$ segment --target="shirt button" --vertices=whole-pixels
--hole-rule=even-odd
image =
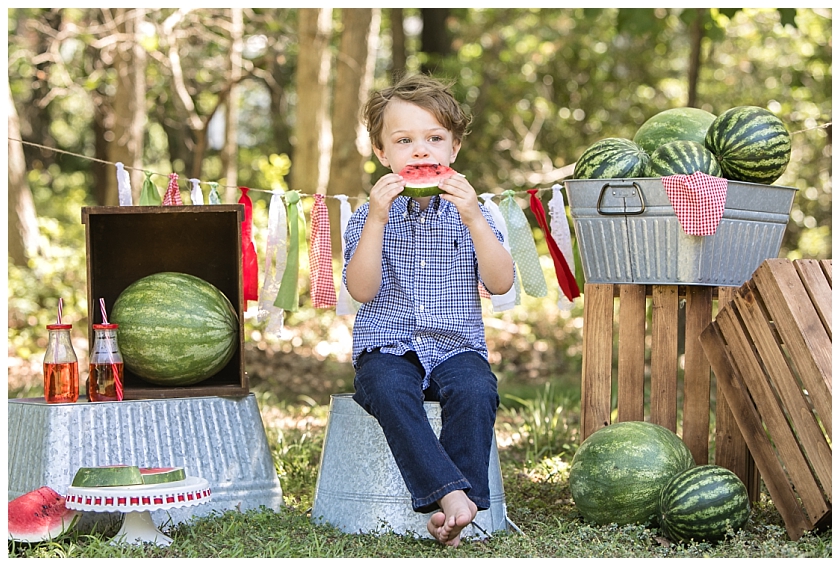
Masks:
[[[421,260],[420,264],[422,268],[426,266],[426,264],[425,260]]]
[[[421,217],[420,219],[420,223],[422,224],[425,223],[425,217]]]
[[[424,305],[419,305],[418,309],[420,312],[424,312]]]

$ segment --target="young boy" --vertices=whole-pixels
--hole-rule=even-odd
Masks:
[[[492,294],[504,294],[514,282],[514,265],[488,212],[479,204],[476,192],[462,174],[441,181],[442,195],[414,199],[400,195],[406,183],[397,173],[407,164],[453,164],[470,121],[445,84],[424,75],[406,77],[393,86],[371,95],[363,114],[377,159],[393,172],[382,176],[372,188],[368,202],[355,211],[347,226],[344,280],[350,295],[362,304],[355,318],[353,360],[356,371],[354,400],[378,420],[412,497],[413,510],[423,513],[435,511],[428,522],[428,532],[443,545],[458,546],[462,529],[472,522],[478,510],[490,507],[488,469],[498,399],[496,378],[489,367],[478,285]],[[424,399],[440,401],[443,426],[438,440],[429,424],[423,406]]]

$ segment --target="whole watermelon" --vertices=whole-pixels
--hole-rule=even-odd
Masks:
[[[188,274],[173,272],[161,272],[141,278],[124,289],[115,302],[112,310],[111,321],[119,325],[118,340],[126,368],[145,380],[158,385],[179,386],[196,384],[218,373],[231,360],[238,346],[238,316],[231,303],[219,289],[205,280]]]
[[[711,541],[723,538],[730,528],[735,531],[743,527],[749,518],[751,509],[746,488],[737,475],[724,467],[713,465],[704,465],[688,469],[675,475],[666,485],[661,492],[659,506],[659,523],[664,535],[673,541],[706,540]]]
[[[653,153],[658,147],[670,142],[680,140],[694,141],[703,144],[709,127],[716,117],[714,114],[701,109],[690,107],[680,107],[662,111],[648,119],[636,132],[633,141],[649,154]]]
[[[695,465],[691,452],[676,434],[659,425],[640,421],[628,421],[609,425],[596,431],[581,444],[572,461],[569,478],[571,493],[576,506],[585,520],[598,524],[651,524],[657,521],[660,492],[673,476]]]
[[[575,179],[635,178],[644,176],[649,158],[648,154],[633,141],[623,138],[605,138],[594,143],[586,149],[576,163],[573,175]]]
[[[740,106],[729,109],[718,116],[709,128],[704,142],[707,149],[713,153],[719,162],[724,177],[728,179],[765,184],[771,184],[783,174],[791,157],[791,137],[783,122],[768,110],[753,106]]]
[[[698,171],[717,177],[721,177],[721,168],[714,155],[701,143],[684,140],[677,140],[665,144],[657,148],[651,155],[647,170],[647,176],[654,177],[660,177],[678,174],[689,175]]]

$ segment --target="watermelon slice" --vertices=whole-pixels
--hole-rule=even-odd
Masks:
[[[60,536],[72,529],[80,516],[80,512],[69,509],[65,506],[65,498],[46,485],[18,497],[8,503],[8,539],[28,543],[46,541]]]
[[[83,467],[79,468],[72,481],[71,485],[75,487],[111,487],[116,486],[139,485],[144,483],[139,470],[138,466],[118,465],[109,465],[111,466],[88,467]]]
[[[415,164],[406,166],[398,173],[407,182],[402,193],[404,196],[415,197],[423,197],[437,195],[443,192],[438,186],[440,181],[457,174],[455,170],[447,166],[439,164]]]
[[[183,467],[159,467],[157,468],[140,468],[139,470],[144,484],[157,484],[181,481],[185,479],[186,475]]]

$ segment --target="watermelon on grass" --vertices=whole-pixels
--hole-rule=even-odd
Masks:
[[[594,432],[580,445],[573,458],[569,476],[570,491],[577,508],[586,521],[598,524],[650,524],[657,522],[660,491],[674,475],[695,465],[689,449],[675,433],[657,424],[639,421],[628,421],[609,425]]]
[[[73,528],[79,517],[80,513],[65,506],[65,498],[48,486],[44,486],[16,498],[8,503],[8,539],[28,543],[45,541],[61,536]]]
[[[751,509],[746,488],[738,476],[728,469],[715,465],[703,465],[686,470],[675,475],[662,490],[659,503],[659,523],[664,535],[673,541],[706,540],[711,541],[723,538],[729,529],[735,531],[743,527],[749,519]]]
[[[701,143],[684,140],[677,140],[665,144],[656,149],[651,155],[647,171],[647,176],[654,177],[663,177],[677,174],[690,175],[699,171],[712,176],[721,177],[721,168],[713,154]]]
[[[192,275],[174,272],[161,272],[141,278],[124,289],[115,302],[112,310],[111,321],[119,325],[118,339],[126,368],[148,382],[166,386],[180,386],[196,384],[211,377],[224,368],[233,357],[238,346],[238,316],[232,304],[220,290],[210,283]]]
[[[698,108],[688,107],[680,107],[662,111],[648,119],[637,131],[632,140],[650,155],[659,147],[670,142],[680,140],[694,141],[703,144],[709,127],[716,117],[714,114]]]
[[[405,186],[401,194],[410,197],[424,197],[437,195],[443,192],[438,185],[443,180],[457,174],[457,172],[450,167],[440,164],[414,164],[407,165],[398,173],[406,182]]]
[[[644,176],[649,158],[648,154],[637,144],[626,138],[605,138],[594,143],[587,148],[576,162],[573,175],[575,179],[635,178]]]
[[[723,177],[728,179],[765,184],[771,184],[783,174],[791,157],[791,137],[782,120],[766,109],[753,106],[740,106],[729,109],[718,116],[708,129],[704,144],[716,157],[721,166]]]

